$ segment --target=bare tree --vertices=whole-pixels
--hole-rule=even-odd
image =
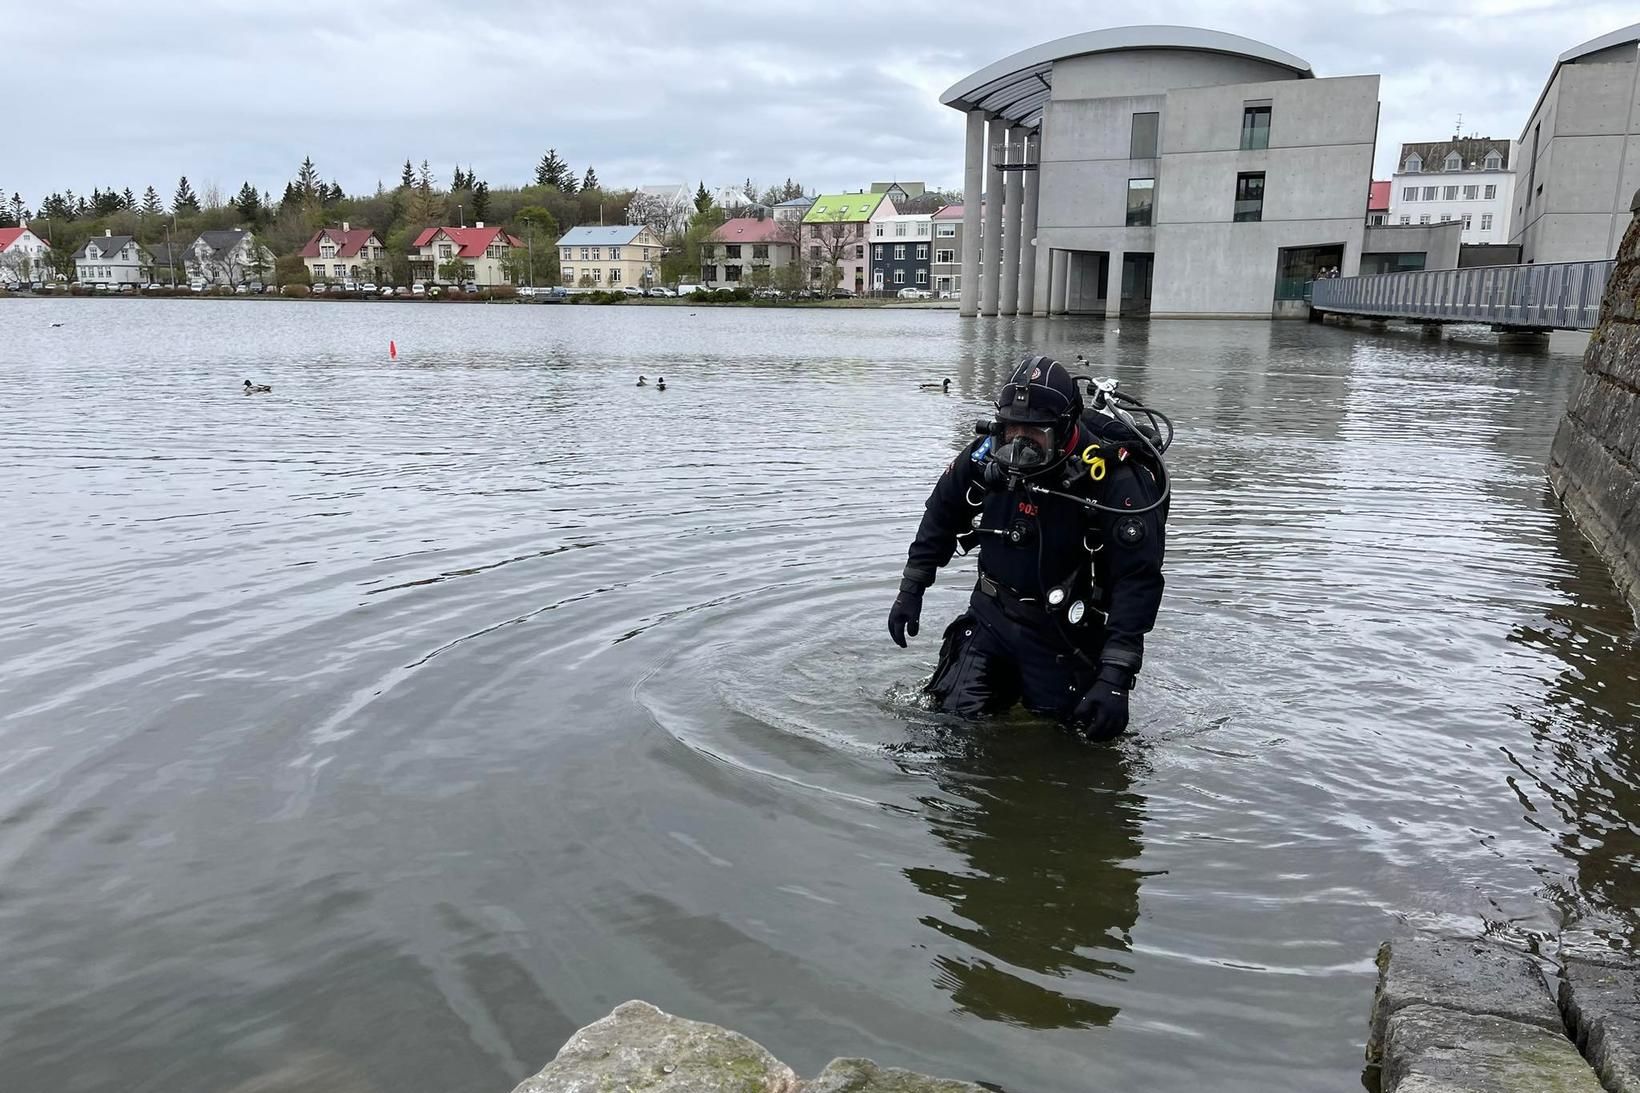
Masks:
[[[693,204],[676,196],[665,197],[640,191],[634,192],[627,209],[627,224],[645,224],[660,238],[665,239],[684,231],[696,210]]]
[[[823,213],[812,213],[800,222],[797,260],[804,265],[810,287],[828,294],[840,286],[842,274],[841,266],[851,248],[865,245],[864,222],[845,220],[846,208],[840,207]]]

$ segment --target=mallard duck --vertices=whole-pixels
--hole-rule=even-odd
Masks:
[[[262,393],[270,393],[272,389],[271,385],[263,384],[254,384],[248,379],[244,381],[243,388],[245,394]]]
[[[932,382],[919,384],[919,389],[924,390],[937,390],[948,394],[951,381],[947,378],[939,383]]]
[[[640,387],[647,386],[647,381],[645,376],[641,375],[638,378],[636,386]]]

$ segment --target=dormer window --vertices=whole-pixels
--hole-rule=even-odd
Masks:
[[[1458,153],[1454,151],[1449,153],[1444,162],[1444,170],[1449,171],[1457,171],[1462,169],[1462,160]]]
[[[1404,169],[1405,173],[1420,173],[1422,169],[1422,159],[1415,153],[1409,155],[1405,162]]]
[[[1487,154],[1484,161],[1484,166],[1486,170],[1497,170],[1501,169],[1502,163],[1502,158],[1499,152],[1494,149]]]

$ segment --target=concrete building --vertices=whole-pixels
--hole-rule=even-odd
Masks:
[[[873,220],[868,238],[870,291],[874,294],[893,295],[906,287],[932,292],[931,271],[933,233],[933,214],[896,214]]]
[[[1369,225],[1363,238],[1363,248],[1358,273],[1364,275],[1431,269],[1454,269],[1460,265],[1462,225],[1460,221],[1449,220],[1442,223],[1422,225]]]
[[[1640,183],[1640,22],[1588,41],[1560,55],[1517,143],[1519,185],[1516,192],[1509,241],[1521,245],[1523,262],[1554,262],[1612,258],[1632,218],[1628,203]]]
[[[1510,213],[1515,185],[1510,142],[1486,137],[1455,137],[1451,140],[1402,144],[1396,172],[1392,175],[1389,224],[1415,226],[1453,222],[1461,223],[1463,244],[1500,244],[1508,242]]]
[[[659,283],[659,266],[663,247],[660,237],[646,224],[612,226],[584,226],[573,228],[558,240],[561,280],[564,285],[616,290],[629,286],[647,288]]]
[[[800,259],[808,266],[808,284],[827,293],[839,288],[858,294],[866,293],[868,282],[868,223],[896,215],[896,208],[886,194],[856,192],[817,196],[801,222]],[[827,269],[835,269],[836,283],[826,285]]]
[[[385,278],[388,262],[385,246],[375,232],[368,228],[353,229],[345,220],[338,228],[320,228],[299,253],[312,282],[374,282]]]
[[[941,102],[968,114],[964,192],[1000,194],[1000,214],[988,218],[980,239],[978,204],[965,206],[961,285],[963,314],[1070,313],[1259,317],[1303,312],[1302,285],[1324,267],[1355,273],[1362,249],[1378,113],[1378,76],[1317,79],[1306,61],[1241,36],[1193,28],[1145,26],[1087,32],[1033,47],[982,69],[945,91]]]
[[[933,294],[939,299],[958,298],[961,290],[961,235],[964,205],[947,205],[932,214],[933,232],[933,248],[930,270]]]
[[[732,218],[713,231],[702,247],[701,284],[713,289],[742,287],[771,288],[782,285],[782,274],[795,260],[797,244],[791,221],[776,220],[772,215]]]
[[[18,227],[0,229],[0,284],[39,283],[51,279],[50,258],[50,244],[24,224]]]
[[[481,287],[512,285],[512,267],[510,261],[514,248],[523,248],[524,243],[501,229],[479,221],[472,227],[434,227],[423,230],[413,244],[409,258],[412,280],[451,285],[469,280]],[[458,262],[465,268],[459,275],[453,273],[453,264]]]

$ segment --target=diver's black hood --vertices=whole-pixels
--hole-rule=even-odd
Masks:
[[[1068,370],[1054,359],[1043,355],[1033,355],[1024,359],[999,392],[996,402],[998,420],[1004,422],[1027,423],[1053,426],[1062,439],[1069,436],[1069,430],[1080,416],[1083,406],[1079,390]]]

